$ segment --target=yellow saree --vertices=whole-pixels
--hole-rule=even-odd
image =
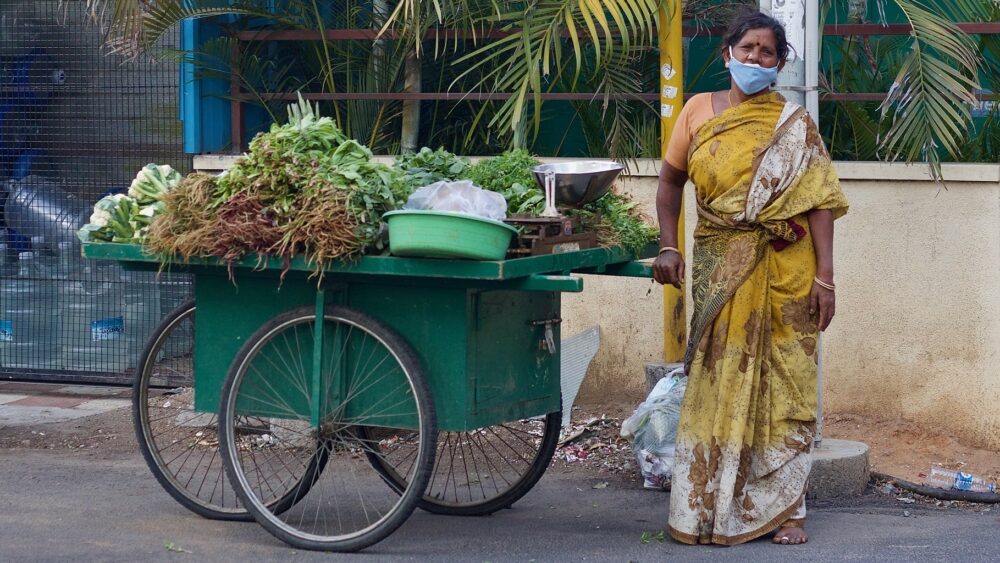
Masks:
[[[814,209],[832,209],[835,218],[846,213],[847,203],[817,129],[802,107],[788,103],[778,94],[769,92],[712,117],[696,131],[689,150],[688,171],[695,188],[699,215],[692,262],[693,319],[685,362],[688,382],[678,429],[669,521],[670,536],[681,542],[732,545],[748,541],[773,531],[786,521],[805,518],[804,500],[816,415],[816,369],[818,333],[816,318],[809,314],[809,295],[817,266],[806,213]]]

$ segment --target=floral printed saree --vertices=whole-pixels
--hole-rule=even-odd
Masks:
[[[749,541],[805,517],[804,495],[811,464],[810,454],[815,430],[818,326],[809,311],[809,297],[817,264],[806,213],[814,209],[831,209],[836,219],[846,213],[847,205],[827,152],[813,122],[802,107],[787,102],[778,94],[769,92],[726,110],[704,123],[693,136],[687,168],[696,191],[699,219],[696,229],[692,268],[693,318],[685,363],[688,383],[678,429],[669,521],[670,536],[681,542],[732,545]]]

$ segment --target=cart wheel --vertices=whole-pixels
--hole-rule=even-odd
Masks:
[[[253,517],[243,506],[228,480],[219,451],[216,414],[194,411],[193,361],[195,301],[191,299],[169,313],[154,331],[138,363],[136,380],[133,385],[133,422],[140,450],[153,475],[165,490],[183,506],[205,518],[234,521],[252,521]],[[273,511],[285,511],[293,502],[290,494],[273,502]],[[321,471],[325,458],[319,457],[311,465],[307,477]],[[310,486],[307,478],[302,487]]]
[[[139,360],[133,390],[133,422],[140,450],[153,475],[165,490],[178,502],[195,513],[209,519],[249,521],[253,519],[243,507],[227,480],[219,454],[215,414],[194,411],[193,365],[194,325],[195,302],[190,300],[168,314],[155,330]]]
[[[525,495],[540,479],[552,458],[558,441],[562,415],[558,411],[543,417],[499,424],[467,432],[439,432],[437,451],[429,485],[418,506],[426,511],[438,514],[464,516],[486,515],[508,507]],[[369,453],[369,460],[392,486],[401,488],[404,481],[401,477],[413,458],[413,445],[405,441],[381,442],[380,452]]]
[[[222,457],[236,492],[257,521],[272,534],[296,548],[332,551],[356,551],[376,543],[397,529],[411,514],[429,481],[437,434],[434,410],[423,371],[411,347],[395,332],[369,315],[341,306],[329,306],[320,325],[311,306],[297,309],[273,318],[249,338],[235,358],[224,386],[220,408]],[[404,487],[388,488],[364,454],[403,437],[414,445]],[[290,496],[295,505],[282,514],[270,508],[271,499]],[[328,470],[310,476],[308,467],[321,456]]]

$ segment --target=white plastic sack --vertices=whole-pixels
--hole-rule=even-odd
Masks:
[[[483,189],[474,185],[471,181],[464,180],[453,182],[442,181],[419,188],[410,195],[403,209],[414,210],[427,210],[463,213],[496,220],[506,219],[507,205],[505,198],[499,193]]]
[[[672,474],[675,441],[681,406],[686,387],[687,380],[680,368],[658,381],[645,401],[639,405],[633,414],[622,423],[621,436],[630,440],[646,488],[664,488],[669,484]]]

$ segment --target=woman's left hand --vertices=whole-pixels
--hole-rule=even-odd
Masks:
[[[835,291],[822,287],[814,281],[812,287],[810,295],[809,308],[810,315],[817,319],[817,323],[820,331],[825,331],[834,317],[835,311]]]

